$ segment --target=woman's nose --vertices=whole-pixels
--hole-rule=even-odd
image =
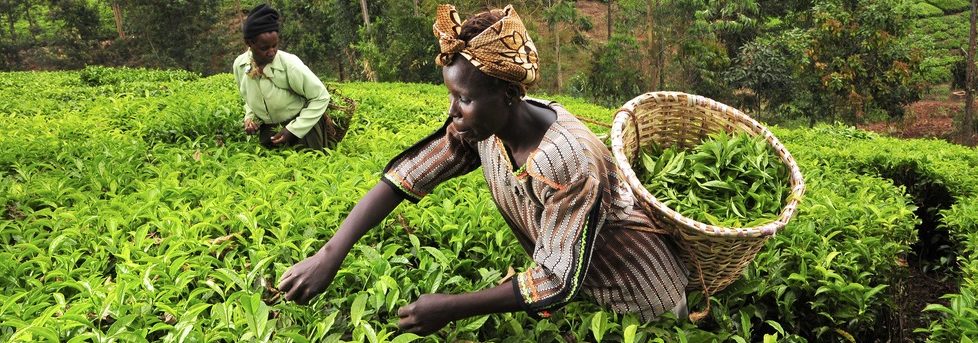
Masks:
[[[455,99],[451,99],[450,102],[449,113],[450,117],[451,117],[456,120],[461,119],[461,113],[458,107],[458,101]]]

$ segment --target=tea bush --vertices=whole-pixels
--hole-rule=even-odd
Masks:
[[[933,269],[941,269],[961,279],[961,294],[947,294],[946,298],[957,304],[956,311],[941,311],[937,304],[929,308],[940,315],[939,321],[931,324],[931,342],[959,341],[964,337],[973,336],[974,332],[966,329],[978,321],[978,313],[968,308],[974,308],[975,281],[975,248],[978,244],[976,220],[978,213],[978,155],[975,148],[968,148],[937,140],[905,140],[883,137],[844,127],[822,126],[812,130],[778,131],[778,135],[789,142],[788,147],[800,159],[813,160],[869,175],[875,175],[890,179],[906,188],[907,193],[913,195],[919,218],[931,222],[929,227],[920,227],[920,237],[925,238],[948,234],[950,246],[926,246],[936,242],[920,242],[925,252],[940,257]]]
[[[924,2],[919,2],[914,4],[910,7],[911,15],[915,17],[927,17],[942,16],[944,13],[944,11],[937,7],[928,3]]]
[[[94,85],[81,80],[83,72],[0,73],[0,131],[0,306],[0,341],[295,341],[503,341],[746,342],[780,340],[785,342],[872,340],[892,332],[886,319],[895,306],[890,289],[906,272],[900,261],[910,253],[920,219],[915,213],[922,190],[946,189],[953,206],[935,208],[944,226],[959,243],[954,246],[962,280],[961,293],[948,295],[949,307],[930,306],[932,341],[955,341],[973,335],[976,264],[976,185],[978,161],[974,150],[935,141],[889,139],[845,127],[822,127],[811,130],[774,130],[800,162],[809,187],[797,217],[762,250],[739,281],[707,300],[697,293],[689,295],[692,311],[712,304],[709,317],[696,325],[669,317],[643,324],[634,315],[618,315],[587,302],[575,302],[548,318],[536,320],[523,313],[482,316],[454,323],[429,338],[397,332],[394,311],[426,292],[466,292],[496,285],[512,270],[523,270],[530,262],[498,213],[478,171],[445,183],[417,205],[404,204],[356,245],[330,288],[307,307],[283,301],[272,287],[289,266],[314,252],[327,240],[361,195],[376,183],[387,160],[442,125],[448,107],[443,86],[393,83],[350,83],[335,86],[359,104],[345,140],[326,153],[266,150],[240,131],[241,105],[229,74],[195,78],[182,72],[109,69],[98,72],[118,80]],[[559,100],[575,115],[609,123],[613,110],[566,97],[545,97]],[[606,128],[590,125],[600,136],[608,133]]]
[[[949,15],[919,18],[912,22],[912,30],[931,37],[936,44],[936,48],[941,50],[945,54],[952,49],[958,49],[967,46],[968,32],[970,21],[970,14],[966,12]]]
[[[964,0],[926,0],[927,2],[944,11],[949,12],[956,12],[968,9],[970,5],[968,1]]]
[[[948,306],[941,304],[928,305],[927,310],[940,313],[941,319],[932,323],[929,328],[921,331],[930,333],[929,342],[963,341],[969,337],[978,337],[978,197],[972,197],[954,205],[949,209],[943,212],[946,227],[951,230],[963,248],[958,260],[961,269],[962,279],[960,293],[946,295],[945,299],[949,302]]]

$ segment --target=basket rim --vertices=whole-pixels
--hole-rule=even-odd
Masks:
[[[773,235],[785,227],[796,212],[805,190],[804,180],[799,167],[792,155],[769,129],[737,109],[706,97],[680,92],[661,91],[642,94],[630,100],[616,112],[611,131],[612,154],[630,186],[640,200],[679,224],[683,232],[712,237],[765,237]],[[750,128],[747,133],[756,136],[762,136],[774,150],[783,163],[789,168],[789,181],[791,192],[777,219],[762,225],[751,227],[725,227],[706,224],[687,217],[667,206],[650,193],[638,179],[624,151],[624,129],[632,120],[637,106],[664,102],[675,103],[684,101],[687,107],[706,107],[726,114]]]

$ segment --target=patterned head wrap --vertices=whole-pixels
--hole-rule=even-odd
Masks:
[[[496,78],[528,86],[537,81],[539,76],[538,53],[523,23],[511,5],[498,12],[503,18],[466,42],[458,38],[463,24],[454,6],[443,4],[438,6],[433,31],[435,35],[439,39],[440,53],[436,59],[436,63],[441,66],[450,65],[456,53],[463,56],[482,72]]]

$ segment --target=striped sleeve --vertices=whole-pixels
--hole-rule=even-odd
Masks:
[[[382,180],[389,185],[406,199],[415,203],[428,194],[440,183],[455,177],[466,174],[476,169],[482,164],[477,151],[474,147],[450,134],[454,127],[449,124],[450,118],[439,130],[423,139],[394,158],[390,162],[385,168]]]
[[[557,189],[546,200],[539,224],[540,230],[532,256],[535,266],[517,275],[514,288],[526,311],[545,317],[552,311],[561,307],[573,299],[580,291],[589,266],[597,228],[602,226],[603,216],[600,207],[600,189],[598,180],[591,176],[584,176]]]

